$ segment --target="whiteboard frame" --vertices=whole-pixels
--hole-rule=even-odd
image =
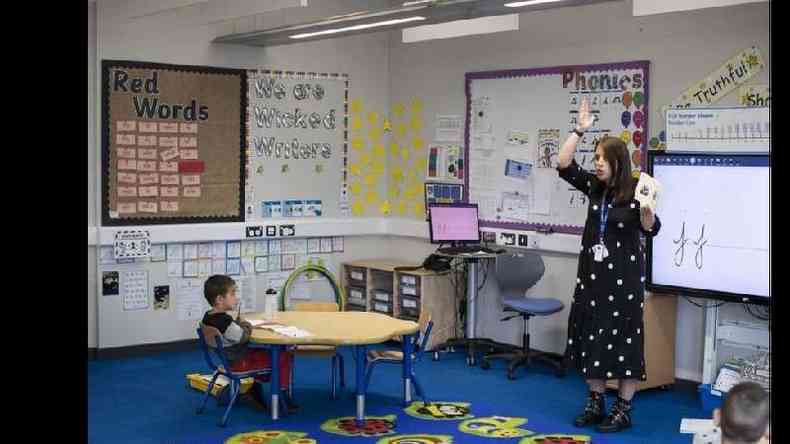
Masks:
[[[467,192],[463,201],[468,203],[471,192],[469,188],[470,164],[470,141],[471,107],[472,97],[471,92],[472,82],[476,80],[495,79],[544,75],[560,75],[566,71],[583,72],[629,69],[642,69],[644,74],[644,101],[645,118],[643,134],[649,135],[649,92],[650,80],[649,76],[650,60],[637,60],[624,62],[581,65],[571,65],[537,68],[497,70],[465,73],[466,116],[464,132],[464,185]],[[567,225],[529,222],[525,223],[515,222],[499,222],[481,219],[479,223],[479,228],[500,228],[518,231],[537,231],[543,233],[561,233],[579,235],[583,233],[584,225]],[[640,160],[640,167],[644,171],[646,161],[648,141],[647,135],[642,142]]]

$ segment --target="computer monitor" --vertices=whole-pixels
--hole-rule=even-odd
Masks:
[[[454,204],[433,204],[429,205],[429,217],[430,239],[433,244],[446,243],[461,244],[468,243],[480,243],[480,234],[478,222],[478,209],[477,204],[466,204],[456,203]]]

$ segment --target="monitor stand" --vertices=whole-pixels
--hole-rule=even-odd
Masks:
[[[475,308],[475,302],[477,298],[477,287],[478,283],[477,274],[477,268],[478,262],[482,259],[491,259],[496,257],[496,253],[491,255],[457,256],[467,262],[468,272],[467,300],[466,321],[466,337],[462,338],[452,338],[434,347],[434,360],[439,360],[439,350],[443,350],[457,346],[467,347],[467,364],[470,366],[476,366],[476,358],[475,349],[477,348],[491,352],[499,350],[506,350],[517,349],[518,347],[511,344],[503,344],[487,338],[477,338],[475,332],[476,319]]]

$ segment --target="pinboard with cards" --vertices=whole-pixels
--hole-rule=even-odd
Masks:
[[[575,160],[583,169],[593,170],[594,150],[598,140],[607,135],[621,138],[629,148],[632,170],[641,170],[646,151],[648,128],[648,61],[629,62],[466,73],[467,116],[465,132],[466,186],[469,202],[476,202],[479,207],[480,226],[520,230],[547,230],[578,235],[583,231],[588,198],[560,178],[556,169],[558,151],[571,130],[575,127],[580,100],[586,98],[596,119],[594,125],[584,136],[577,147]]]
[[[102,66],[102,223],[109,226],[179,223],[230,222],[244,221],[244,186],[247,82],[245,70],[125,61],[103,60]]]

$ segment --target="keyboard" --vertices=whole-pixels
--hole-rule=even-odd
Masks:
[[[502,252],[505,250],[495,250],[485,247],[481,245],[463,245],[461,246],[455,246],[440,248],[437,251],[443,254],[451,255],[472,254],[497,254]]]

